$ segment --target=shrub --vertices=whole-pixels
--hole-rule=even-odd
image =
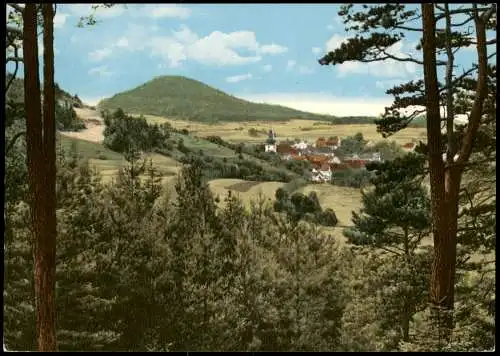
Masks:
[[[283,189],[290,193],[295,191],[307,185],[309,183],[303,178],[297,178],[292,180],[283,186]]]
[[[254,137],[258,137],[260,133],[257,129],[253,128],[250,128],[248,131],[249,136]]]
[[[320,213],[316,215],[317,220],[316,221],[317,223],[322,225],[324,226],[328,226],[333,227],[337,225],[338,221],[338,220],[335,213],[331,208],[327,208],[327,209]]]
[[[365,169],[347,169],[345,170],[337,171],[332,173],[332,178],[331,182],[333,185],[349,187],[357,188],[361,188],[370,184],[370,179],[373,173]]]
[[[158,148],[163,148],[167,135],[166,126],[159,127],[158,125],[149,125],[143,116],[136,118],[126,115],[120,108],[112,114],[107,112],[103,112],[105,126],[104,135],[104,145],[114,151],[123,153],[133,149],[141,151],[150,152]]]

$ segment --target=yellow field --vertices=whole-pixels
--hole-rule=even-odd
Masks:
[[[162,182],[167,183],[176,177],[181,168],[181,164],[171,158],[157,154],[145,155],[145,158],[152,159],[153,166],[163,174]],[[89,165],[96,168],[96,169],[101,175],[104,183],[109,182],[117,173],[120,168],[127,165],[125,159],[119,160],[111,160],[89,159]]]
[[[352,211],[358,211],[361,206],[361,194],[359,189],[334,186],[330,184],[310,184],[296,191],[307,194],[312,191],[316,191],[322,208],[332,208],[335,212],[339,221],[337,227],[321,227],[320,230],[333,236],[339,242],[341,246],[345,243],[345,238],[342,233],[343,227],[352,225],[351,219]],[[219,195],[222,205],[224,198],[229,190],[241,198],[245,205],[249,207],[250,201],[257,198],[259,192],[270,201],[274,201],[275,190],[284,185],[284,183],[276,182],[250,182],[238,179],[217,179],[209,182],[209,186],[215,195]]]
[[[206,124],[180,120],[171,120],[161,117],[149,115],[145,115],[146,120],[152,123],[163,123],[167,122],[176,128],[181,129],[187,129],[194,135],[204,137],[213,135],[218,136],[225,140],[233,142],[246,142],[250,143],[263,142],[266,138],[266,134],[262,133],[257,137],[250,136],[248,132],[250,128],[267,131],[272,128],[276,131],[278,138],[282,140],[298,138],[309,140],[314,140],[320,137],[338,136],[343,137],[349,136],[361,132],[366,140],[381,141],[385,140],[376,130],[376,125],[363,124],[357,125],[331,125],[325,122],[308,120],[294,120],[279,122],[249,122]],[[425,136],[425,128],[408,128],[388,138],[388,140],[393,140],[400,144],[410,142],[414,139],[424,140]]]
[[[232,193],[241,198],[244,204],[248,207],[251,200],[256,199],[259,194],[261,194],[270,201],[274,199],[275,191],[285,183],[280,182],[252,182],[239,179],[216,179],[209,182],[210,187],[215,196],[219,196],[222,203],[227,194],[230,189]]]

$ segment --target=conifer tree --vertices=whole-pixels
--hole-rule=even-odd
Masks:
[[[424,80],[412,81],[390,89],[386,92],[395,96],[394,104],[388,108],[378,124],[379,131],[386,136],[405,128],[422,110],[417,110],[409,115],[402,114],[400,109],[421,105],[425,107],[427,127],[427,148],[431,186],[431,204],[434,247],[434,257],[431,282],[429,291],[434,313],[439,319],[440,329],[445,328],[445,337],[449,338],[453,320],[457,230],[459,195],[463,171],[469,162],[474,143],[485,114],[489,109],[487,103],[488,92],[487,77],[489,62],[496,54],[495,50],[489,55],[487,45],[496,43],[496,37],[487,40],[487,31],[496,29],[496,4],[473,4],[463,8],[451,9],[447,6],[423,4],[420,10],[399,4],[363,5],[363,9],[356,9],[354,4],[344,5],[338,15],[343,16],[348,31],[354,31],[356,35],[350,38],[338,48],[325,55],[319,62],[324,65],[356,61],[365,63],[389,60],[412,63],[423,66]],[[461,89],[477,70],[475,93],[468,115],[469,119],[462,135],[458,135],[454,128],[456,98],[453,94]],[[391,46],[405,39],[410,32],[421,33],[420,44],[416,49],[423,49],[422,59],[407,56],[403,57],[391,51]],[[477,63],[460,75],[453,74],[453,57],[459,49],[472,45],[476,45]],[[437,77],[437,67],[446,66],[445,84],[440,84]],[[475,37],[467,34],[465,25],[474,22]],[[440,105],[447,106],[445,118],[440,116]],[[441,135],[442,120],[446,127],[446,136]],[[465,21],[457,21],[458,15],[467,17]],[[438,54],[445,54],[446,60],[436,58]],[[442,23],[438,20],[445,20],[444,28],[440,28]],[[446,151],[446,159],[441,158]]]

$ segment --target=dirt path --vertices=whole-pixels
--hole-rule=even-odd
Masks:
[[[76,132],[68,131],[70,132],[61,132],[62,135],[92,142],[101,143],[103,142],[104,138],[103,134],[104,130],[104,124],[103,120],[100,115],[96,110],[86,108],[82,109],[78,108],[74,108],[75,111],[79,119],[81,119],[85,124],[87,128],[83,130]]]

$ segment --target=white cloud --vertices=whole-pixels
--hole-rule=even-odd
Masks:
[[[171,67],[179,67],[184,62],[190,60],[207,65],[222,66],[239,65],[258,62],[262,59],[264,54],[275,54],[282,53],[287,48],[274,43],[261,45],[257,40],[255,33],[251,31],[237,31],[226,33],[219,31],[214,31],[206,36],[200,36],[185,25],[181,25],[178,30],[172,30],[170,34],[161,36],[155,33],[151,27],[133,24],[129,24],[127,30],[120,37],[116,39],[113,45],[115,47],[125,48],[130,51],[151,50],[150,55],[159,57]]]
[[[113,75],[113,72],[109,71],[107,65],[102,65],[104,66],[95,67],[89,70],[88,73],[90,75],[96,75],[101,77],[105,76],[109,76]]]
[[[165,60],[169,62],[171,68],[180,67],[182,61],[184,61],[187,59],[187,55],[185,49],[183,45],[170,38],[166,38],[156,37],[151,40],[152,47],[152,55],[159,55]]]
[[[302,74],[310,74],[314,73],[314,70],[313,69],[303,65],[302,64],[299,68],[299,73]]]
[[[338,73],[338,77],[344,77],[349,74],[356,74],[371,75],[377,77],[381,77],[402,78],[414,75],[417,68],[416,64],[412,62],[402,62],[390,59],[378,62],[363,63],[355,61],[345,62],[335,66]],[[405,58],[409,56],[404,52],[408,52],[414,56],[416,55],[415,51],[412,51],[411,46],[415,45],[413,43],[407,46],[403,40],[386,49],[388,53],[400,58]],[[346,37],[336,34],[334,34],[327,42],[324,49],[328,52],[339,48],[342,43],[346,41]]]
[[[109,48],[102,48],[104,49],[99,49],[89,53],[88,55],[88,59],[91,61],[95,62],[100,61],[105,58],[110,56],[112,54],[112,50]]]
[[[268,45],[264,45],[260,47],[259,52],[263,54],[280,54],[284,53],[288,51],[288,48],[283,46],[278,45],[273,43],[274,44]]]
[[[57,12],[55,16],[53,21],[54,23],[54,27],[57,28],[62,28],[64,25],[68,16],[68,14]]]
[[[241,81],[248,80],[252,78],[252,74],[251,73],[247,73],[247,74],[231,76],[226,78],[226,82],[231,83],[236,83]]]
[[[122,37],[116,42],[115,46],[118,47],[124,48],[128,47],[129,43],[127,39],[128,38]]]
[[[325,27],[329,30],[334,30],[344,26],[342,17],[338,16],[335,16],[333,20],[333,24],[330,24]]]
[[[150,12],[150,16],[154,18],[175,18],[184,19],[188,18],[191,14],[191,10],[187,8],[172,4],[164,4],[160,5],[156,5]]]
[[[320,47],[313,47],[312,49],[312,53],[316,55],[320,54],[322,52],[322,48]]]
[[[84,103],[91,106],[96,106],[99,102],[100,101],[106,98],[112,96],[110,95],[108,96],[89,97],[83,96],[79,98],[82,100],[83,104]]]
[[[200,37],[186,26],[181,26],[180,31],[173,31],[172,35],[163,37],[157,36],[152,37],[149,43],[152,48],[152,54],[160,56],[169,63],[172,68],[178,66],[184,61],[193,60],[203,64],[220,66],[233,65],[239,65],[258,62],[262,59],[261,54],[279,53],[284,47],[274,44],[261,46],[257,40],[254,32],[250,31],[237,31],[229,33],[224,33],[220,31],[215,31],[204,37]],[[245,50],[245,52],[253,52],[253,54],[243,55],[238,51]]]
[[[325,45],[325,48],[326,52],[329,52],[334,50],[340,47],[341,44],[346,41],[346,38],[347,37],[336,34],[334,34],[327,42]]]
[[[265,72],[271,72],[272,70],[272,66],[271,64],[267,64],[267,65],[262,66],[262,70]]]
[[[237,96],[243,99],[255,102],[281,105],[304,111],[321,114],[326,114],[340,116],[353,116],[358,115],[377,116],[383,113],[386,106],[390,106],[392,102],[392,98],[342,97],[338,97],[325,93],[275,93],[253,94],[243,94]]]
[[[198,35],[192,31],[185,25],[181,25],[181,29],[178,31],[173,32],[173,37],[177,40],[184,43],[193,43],[197,41],[198,39]]]
[[[388,80],[384,80],[376,81],[375,85],[376,85],[377,88],[384,90],[386,90],[404,82],[404,80],[400,79],[390,79]]]
[[[137,51],[144,50],[148,45],[150,34],[147,27],[139,25],[133,23],[129,23],[124,33],[116,40],[112,46],[121,48],[125,48],[130,51]]]
[[[288,71],[292,70],[296,65],[298,63],[294,60],[288,60],[287,63],[287,68],[286,66],[287,71]]]

